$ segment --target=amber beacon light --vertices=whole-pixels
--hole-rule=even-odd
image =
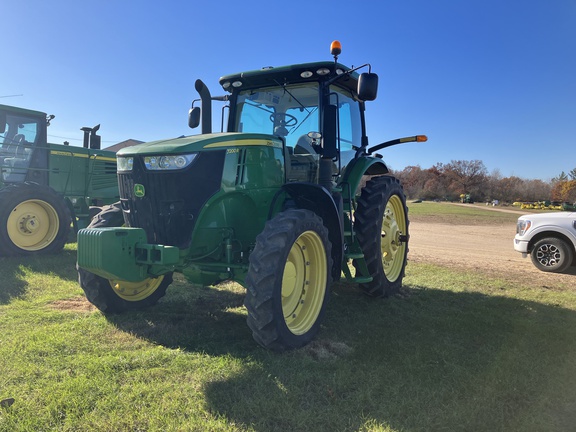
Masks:
[[[339,41],[336,40],[331,43],[330,50],[331,55],[333,55],[335,59],[336,62],[338,58],[338,57],[341,53],[342,49],[341,44]]]

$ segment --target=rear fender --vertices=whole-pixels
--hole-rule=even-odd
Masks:
[[[390,173],[390,172],[386,165],[379,158],[369,157],[362,157],[352,160],[348,166],[347,166],[340,186],[349,185],[349,186],[343,187],[344,198],[354,198],[355,195],[362,181],[363,176],[367,175],[372,176],[385,175]]]

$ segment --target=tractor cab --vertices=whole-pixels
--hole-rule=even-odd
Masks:
[[[35,150],[41,143],[46,142],[46,134],[47,118],[44,113],[0,105],[0,167],[2,174],[1,179],[2,183],[19,183],[29,180],[41,182],[45,176],[38,174],[29,177],[29,168],[47,168],[47,155],[40,156],[35,154]]]
[[[340,50],[336,41],[331,49],[335,62],[323,61],[275,68],[271,67],[225,76],[219,80],[221,86],[229,95],[212,97],[202,82],[197,80],[196,86],[202,98],[202,118],[210,122],[211,100],[224,100],[228,102],[227,132],[254,133],[272,135],[282,140],[285,154],[285,179],[286,183],[295,182],[320,183],[329,190],[349,162],[367,146],[368,141],[365,134],[364,111],[365,100],[375,100],[377,92],[377,75],[369,72],[358,74],[357,70],[370,65],[352,69],[336,62]],[[200,108],[192,106],[190,124],[193,128],[199,124]],[[202,134],[209,133],[211,125],[203,122]]]

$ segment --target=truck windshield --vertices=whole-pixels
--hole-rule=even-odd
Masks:
[[[234,125],[235,132],[252,132],[270,134],[285,138],[287,146],[294,147],[300,142],[306,139],[308,133],[320,131],[318,110],[319,92],[317,83],[302,84],[262,88],[243,91],[239,93],[236,102],[236,121]]]

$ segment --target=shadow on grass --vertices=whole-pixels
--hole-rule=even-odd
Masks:
[[[55,275],[65,280],[77,280],[77,273],[75,268],[76,256],[76,251],[64,249],[61,253],[50,255],[43,255],[4,257],[0,257],[0,274],[2,278],[0,285],[0,304],[5,304],[10,303],[11,299],[19,297],[25,294],[28,284],[25,279],[26,269],[35,272]]]
[[[214,356],[233,356],[244,364],[241,373],[204,383],[204,391],[209,411],[242,429],[251,428],[258,431],[309,430],[332,431],[387,428],[409,431],[452,430],[494,431],[499,430],[569,430],[576,422],[576,312],[536,302],[480,294],[476,292],[460,293],[414,286],[407,297],[380,301],[367,298],[348,285],[339,284],[334,291],[322,329],[316,341],[302,350],[279,355],[262,350],[253,342],[241,309],[243,294],[199,288],[177,288],[156,307],[143,312],[110,317],[111,322],[120,328],[159,344]]]
[[[215,355],[231,354],[239,357],[247,352],[255,349],[255,344],[247,327],[243,307],[244,293],[239,293],[206,287],[188,286],[177,282],[168,288],[167,294],[157,305],[143,310],[119,314],[107,315],[107,320],[123,331],[129,332],[154,343],[170,348],[178,348],[193,352],[205,352]]]

